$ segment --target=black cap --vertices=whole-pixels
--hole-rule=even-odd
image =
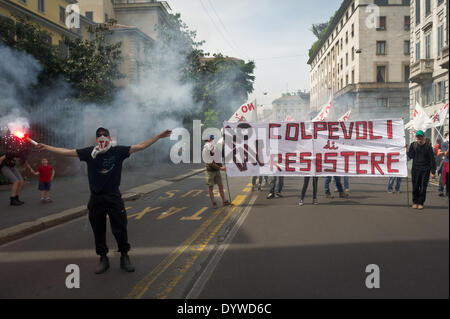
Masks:
[[[98,134],[102,132],[106,132],[109,137],[110,135],[110,133],[108,129],[101,127],[99,128],[98,128],[96,132],[96,136],[98,136]]]

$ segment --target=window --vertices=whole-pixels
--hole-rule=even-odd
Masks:
[[[354,47],[352,47],[351,52],[351,60],[354,61],[355,52]]]
[[[415,53],[416,61],[419,61],[421,57],[421,51],[420,53],[421,48],[420,41],[416,43]]]
[[[378,22],[378,26],[377,30],[380,31],[385,31],[386,29],[386,17],[384,16],[380,16]]]
[[[386,66],[377,66],[377,83],[385,83],[386,81]]]
[[[42,12],[45,12],[45,0],[38,0],[37,4],[38,6],[38,10]]]
[[[433,94],[432,85],[430,84],[422,89],[422,100],[424,105],[428,105],[433,103]]]
[[[408,40],[406,41],[404,41],[404,53],[405,55],[409,55],[410,53],[410,41]]]
[[[105,13],[104,16],[105,22],[109,21],[108,20],[108,14]]]
[[[59,16],[60,22],[65,23],[66,17],[66,13],[65,8],[60,6],[59,9]]]
[[[91,11],[86,11],[86,18],[91,21],[93,21],[93,12]]]
[[[346,32],[345,37],[345,41],[347,45],[348,43],[348,32]]]
[[[431,34],[429,34],[425,36],[425,57],[426,59],[430,59],[431,57]]]
[[[377,98],[377,107],[382,108],[388,108],[388,98]]]
[[[351,27],[351,36],[353,39],[354,35],[354,24],[352,24]]]
[[[341,58],[341,64],[340,62],[341,68],[342,71],[343,69],[343,58]]]
[[[346,78],[346,85],[348,85],[348,83],[349,77],[347,73]]]
[[[410,6],[410,0],[402,0],[402,5]]]
[[[436,84],[436,102],[443,101],[445,101],[445,81],[441,81],[437,83]]]
[[[351,82],[352,84],[355,83],[355,74],[354,70],[352,70],[351,75]]]
[[[386,41],[377,41],[376,48],[376,54],[379,55],[386,55]]]
[[[374,3],[374,4],[379,5],[388,5],[388,0],[375,0]]]
[[[409,31],[410,29],[410,16],[404,16],[404,30]]]
[[[440,56],[441,52],[442,47],[443,49],[444,43],[444,26],[442,23],[442,25],[438,27],[438,49],[437,56]]]
[[[404,68],[404,80],[407,84],[409,82],[410,76],[410,67],[409,65],[405,65]]]
[[[415,17],[416,25],[419,25],[421,20],[420,19],[421,12],[420,5],[421,5],[420,0],[415,0]]]
[[[349,62],[348,57],[348,53],[346,53],[346,66],[348,66]]]
[[[438,0],[438,6],[442,4],[444,1],[445,0]]]
[[[67,46],[66,46],[62,40],[59,40],[59,56],[61,59],[65,59],[69,57],[69,50]]]
[[[431,0],[425,0],[425,15],[427,16],[431,14]]]

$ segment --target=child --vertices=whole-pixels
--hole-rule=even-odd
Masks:
[[[41,167],[40,165],[35,172],[28,163],[26,163],[28,168],[30,169],[31,173],[37,176],[39,175],[39,187],[41,199],[41,203],[51,203],[50,195],[51,181],[53,180],[55,173],[55,169],[49,164],[47,159],[43,158],[41,162]]]

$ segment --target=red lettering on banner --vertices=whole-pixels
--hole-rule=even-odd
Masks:
[[[349,130],[347,131],[346,127],[344,122],[340,122],[340,123],[344,136],[345,139],[352,139],[352,135],[354,126],[354,124],[352,121],[350,124]]]
[[[339,137],[338,136],[334,136],[333,133],[339,131],[339,128],[337,127],[339,124],[339,122],[328,122],[329,139],[339,139]]]
[[[293,141],[298,141],[299,133],[299,124],[297,123],[289,123],[288,125],[287,123],[286,136],[286,140]],[[292,137],[290,135],[291,128],[295,128],[295,135],[296,136]]]
[[[356,122],[356,139],[359,140],[363,139],[367,139],[367,122],[363,121],[358,121],[360,122]],[[363,127],[363,136],[360,136],[360,125],[364,126]]]
[[[394,156],[400,156],[400,153],[396,152],[398,153],[388,153],[387,156],[387,165],[388,173],[397,173],[400,171],[396,169],[392,169],[392,167],[391,167],[393,163],[397,163],[401,160],[392,158]]]
[[[292,157],[298,155],[295,153],[286,153],[285,156],[285,162],[286,170],[284,171],[291,172],[295,172],[295,168],[293,168],[289,167],[289,164],[294,163],[296,163],[296,160],[290,160],[289,157]]]
[[[312,139],[312,135],[306,135],[305,127],[305,123],[303,121],[301,124],[301,128],[302,140]]]
[[[387,129],[388,135],[388,139],[393,139],[393,131],[392,120],[388,120],[387,123]]]
[[[367,170],[361,170],[360,167],[363,164],[367,164],[368,162],[368,160],[364,160],[360,158],[363,156],[367,156],[370,154],[367,152],[357,152],[356,155],[356,172],[358,175],[367,174]]]
[[[282,126],[279,124],[269,124],[269,139],[281,139],[281,136],[278,135],[274,135],[272,131],[273,128],[278,128]]]
[[[381,136],[375,136],[373,130],[373,122],[371,121],[368,122],[369,128],[369,137],[371,140],[380,139],[383,137]]]
[[[379,164],[384,164],[385,154],[383,153],[372,153],[371,156],[371,163],[372,175],[375,175],[375,167],[381,175],[385,175],[384,174],[383,170],[379,167]],[[377,161],[376,158],[378,155],[379,157],[380,155],[381,159]]]
[[[255,109],[255,107],[253,103],[250,103],[248,106],[248,111],[256,110]]]
[[[317,139],[318,135],[318,132],[322,131],[326,131],[327,129],[327,123],[321,122],[314,122],[314,139]]]
[[[281,164],[282,162],[282,154],[271,154],[270,157],[270,169],[272,173],[274,171],[273,167],[275,166],[280,172],[282,171],[278,164]],[[277,158],[277,160],[276,162],[272,159]]]
[[[321,171],[322,173],[322,154],[318,153],[320,154],[316,154],[316,172],[320,173]]]
[[[332,164],[333,168],[331,169],[326,169],[323,171],[328,172],[336,172],[337,166],[337,160],[335,159],[328,159],[331,157],[337,157],[338,155],[338,153],[325,153],[325,158],[324,163],[327,164]]]
[[[312,155],[313,154],[309,152],[307,153],[300,153],[300,164],[307,164],[307,167],[305,168],[301,168],[300,171],[310,171],[311,169],[311,159],[304,159],[304,157],[311,157]]]
[[[341,156],[345,157],[344,158],[345,168],[345,173],[348,173],[349,171],[349,160],[350,156],[354,156],[356,154],[353,152],[341,152]]]

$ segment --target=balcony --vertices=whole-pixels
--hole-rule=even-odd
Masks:
[[[162,6],[167,12],[171,11],[171,7],[169,5],[166,1],[148,0],[113,0],[113,4],[114,4],[116,8],[124,8],[128,7],[126,6],[140,8],[138,7],[157,6]]]
[[[445,69],[449,69],[449,46],[447,45],[441,49],[441,57],[440,66]]]
[[[421,59],[411,65],[411,71],[410,80],[411,82],[420,83],[418,84],[423,83],[428,81],[432,79],[434,68],[434,59]]]

